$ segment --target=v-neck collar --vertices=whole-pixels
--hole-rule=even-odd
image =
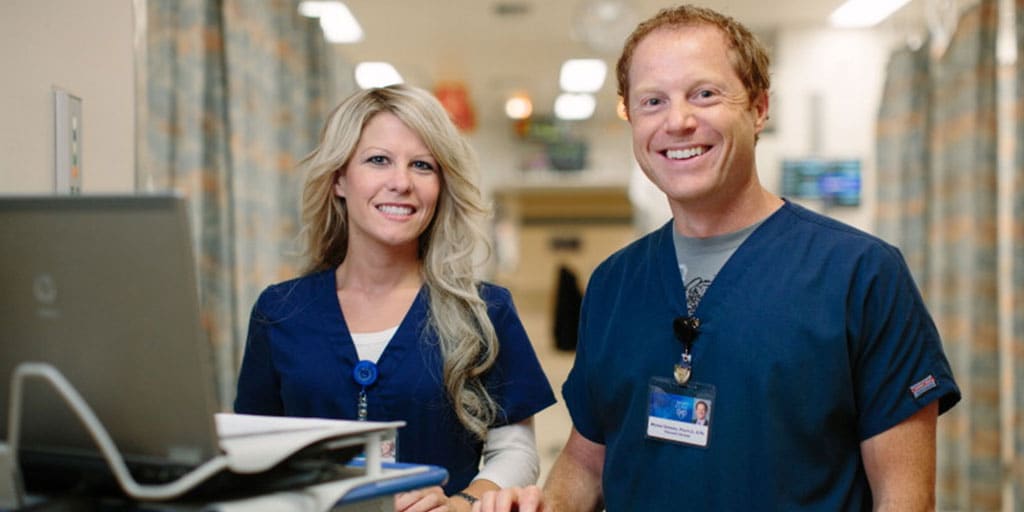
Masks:
[[[426,285],[422,285],[399,325],[394,335],[385,348],[376,364],[381,378],[395,374],[398,370],[399,364],[408,353],[415,350],[428,317],[428,294]],[[337,338],[344,361],[353,366],[359,361],[358,355],[344,313],[337,295],[336,273],[332,270],[324,271],[319,288],[324,295],[334,299],[325,301],[326,309],[323,313],[326,321],[333,325],[337,325]]]
[[[719,271],[701,299],[694,314],[700,320],[702,329],[714,327],[710,324],[714,319],[714,312],[727,303],[730,296],[735,293],[742,293],[742,288],[739,284],[749,269],[757,260],[754,251],[764,237],[770,236],[778,230],[777,226],[784,222],[782,217],[790,212],[792,205],[786,200],[783,205],[770,214],[736,249]],[[687,316],[686,293],[676,256],[673,234],[674,226],[671,218],[656,234],[654,244],[667,304],[681,316]]]

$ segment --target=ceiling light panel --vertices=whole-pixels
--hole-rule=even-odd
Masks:
[[[596,101],[593,95],[589,94],[563,93],[558,96],[555,102],[554,109],[556,117],[563,120],[584,120],[592,117],[596,106]]]
[[[599,91],[603,85],[607,71],[607,64],[601,59],[569,59],[562,64],[560,75],[560,86],[565,92],[582,93],[591,93]]]
[[[390,63],[384,62],[373,62],[371,61],[358,63],[355,68],[355,80],[361,89],[365,89],[377,87],[382,87],[404,82],[401,76],[398,72]]]
[[[335,1],[315,1],[308,0],[299,2],[298,11],[302,16],[313,18],[319,18],[326,9],[326,5],[338,3]]]
[[[910,0],[848,0],[831,14],[829,19],[831,24],[836,27],[847,28],[866,28],[876,25],[907,4]]]
[[[307,1],[299,3],[299,11],[303,16],[319,18],[319,22],[325,38],[329,43],[348,44],[362,41],[364,33],[360,25],[346,5],[338,1]]]

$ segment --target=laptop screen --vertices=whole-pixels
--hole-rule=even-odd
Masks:
[[[0,339],[0,436],[6,439],[11,373],[20,362],[50,362],[77,389],[108,431],[122,454],[129,461],[196,465],[219,452],[213,417],[217,407],[214,386],[212,351],[202,329],[189,223],[184,198],[171,196],[65,197],[0,197]],[[32,378],[24,384],[21,450],[87,456],[99,453],[80,422],[48,383]]]

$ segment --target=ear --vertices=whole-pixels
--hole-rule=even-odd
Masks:
[[[344,174],[340,170],[335,172],[335,179],[333,184],[334,194],[337,197],[341,198],[345,198],[346,188],[347,184],[346,179]]]
[[[769,104],[769,92],[767,91],[762,91],[760,95],[752,101],[752,108],[755,115],[755,133],[760,134],[766,126],[768,120]]]

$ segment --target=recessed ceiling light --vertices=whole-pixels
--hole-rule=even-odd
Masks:
[[[590,118],[593,114],[596,106],[596,101],[593,95],[587,94],[563,93],[558,96],[555,102],[554,109],[556,117],[565,120],[582,120]]]
[[[374,62],[361,62],[355,68],[355,79],[360,88],[365,89],[377,87],[383,87],[403,82],[402,77],[392,65],[386,62]]]
[[[312,1],[308,0],[300,2],[298,10],[303,16],[319,18],[319,22],[325,38],[329,42],[342,44],[360,42],[363,38],[363,32],[361,27],[346,5],[338,1]]]
[[[604,82],[607,70],[607,64],[601,59],[569,59],[562,64],[560,75],[560,86],[565,92],[590,93],[600,90]]]
[[[907,4],[911,0],[848,0],[830,14],[830,21],[833,26],[845,28],[864,28],[874,26]]]
[[[526,94],[519,93],[521,94],[516,94],[507,99],[505,105],[505,112],[508,117],[516,120],[529,118],[532,113],[532,102]]]
[[[337,3],[333,1],[315,1],[308,0],[299,2],[298,12],[305,17],[315,18],[319,18],[326,9],[327,4]]]

